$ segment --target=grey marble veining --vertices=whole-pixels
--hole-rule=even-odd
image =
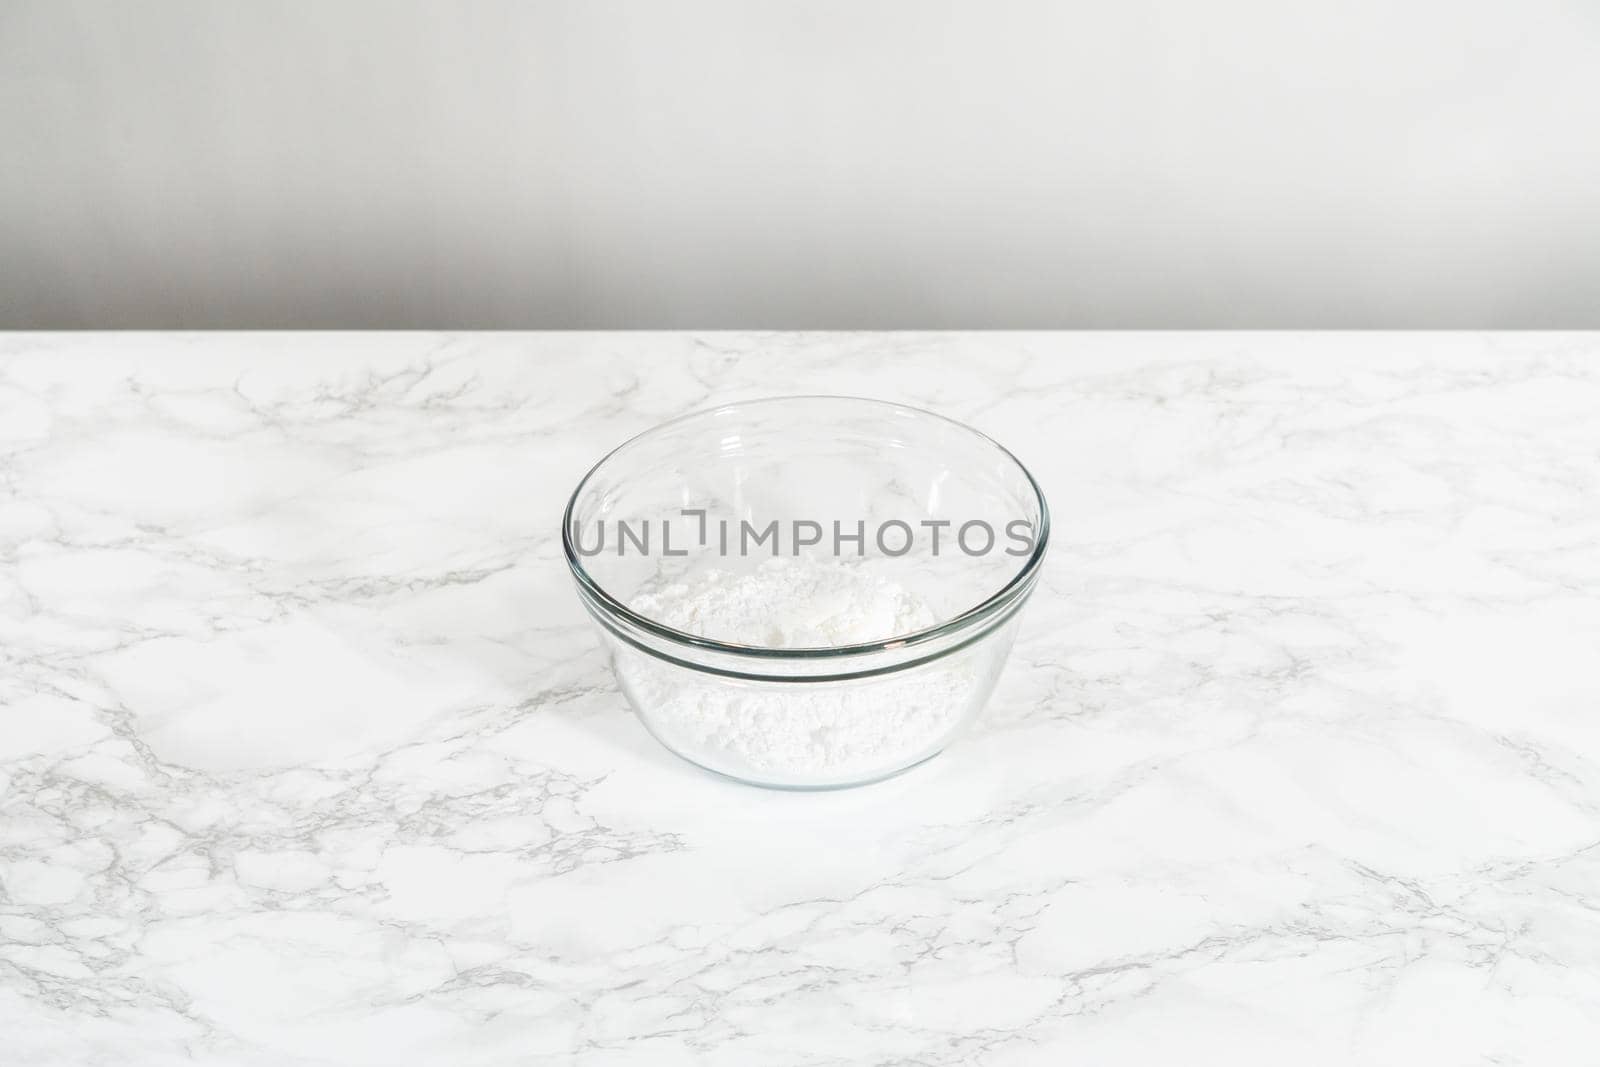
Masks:
[[[1600,335],[168,335],[0,336],[0,1061],[10,1064],[483,1064],[1594,1063],[1600,1022]],[[818,796],[763,792],[706,776],[657,747],[625,709],[569,586],[556,534],[565,494],[599,453],[656,421],[716,401],[795,392],[849,392],[927,405],[993,432],[1036,470],[1059,520],[1050,560],[1007,673],[978,728],[939,759],[879,786]]]

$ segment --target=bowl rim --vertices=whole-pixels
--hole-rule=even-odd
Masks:
[[[656,424],[631,436],[606,453],[588,469],[569,496],[562,518],[562,545],[569,569],[583,592],[606,612],[662,640],[718,654],[758,660],[825,660],[895,651],[948,637],[987,619],[1030,585],[1041,566],[1049,543],[1051,520],[1045,494],[1030,469],[1012,452],[986,433],[958,420],[911,404],[845,394],[794,394],[734,401],[692,411]],[[1040,511],[1033,551],[1006,583],[993,593],[947,620],[924,629],[879,640],[848,645],[789,648],[775,648],[719,641],[682,631],[638,613],[610,593],[583,567],[572,538],[573,514],[579,498],[600,469],[623,450],[656,433],[692,420],[706,419],[736,410],[788,402],[823,400],[864,404],[936,420],[972,435],[991,445],[1017,467],[1028,483]]]

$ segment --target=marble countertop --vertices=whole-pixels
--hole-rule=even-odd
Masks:
[[[7,1064],[566,1065],[1594,1063],[1600,1017],[1600,335],[701,335],[635,333],[522,335],[0,335],[0,1060]],[[934,761],[875,787],[812,795],[761,791],[708,776],[660,749],[625,708],[570,586],[557,535],[566,493],[596,456],[638,429],[715,401],[817,390],[905,400],[970,421],[1010,445],[1039,475],[1058,519],[1050,558],[1007,672],[976,730]]]

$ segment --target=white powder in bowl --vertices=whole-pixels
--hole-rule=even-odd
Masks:
[[[976,696],[978,671],[964,654],[876,677],[835,682],[757,682],[702,674],[624,647],[618,654],[618,674],[644,719],[663,740],[689,758],[727,773],[787,784],[823,783],[893,772],[938,750],[961,721]],[[939,621],[924,600],[861,563],[777,558],[742,576],[714,570],[645,588],[629,605],[640,614],[685,632],[726,642],[775,648],[817,648],[885,640],[929,627]]]
[[[718,641],[773,648],[833,647],[886,640],[928,628],[938,620],[922,600],[898,584],[879,576],[865,564],[779,557],[764,562],[755,572],[738,577],[713,568],[689,579],[642,592],[630,604],[634,611],[679,630]]]

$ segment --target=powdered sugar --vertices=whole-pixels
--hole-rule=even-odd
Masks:
[[[747,681],[699,674],[626,648],[618,652],[618,674],[644,718],[662,739],[694,760],[730,772],[791,778],[799,783],[890,772],[936,751],[963,719],[974,698],[976,671],[962,656],[875,677],[833,682]],[[777,558],[742,576],[714,570],[647,588],[629,605],[641,614],[679,630],[725,642],[780,648],[832,647],[886,640],[935,625],[935,613],[915,594],[875,572],[868,563]]]
[[[765,561],[753,574],[736,576],[717,569],[637,595],[631,605],[635,611],[680,630],[719,641],[773,648],[833,647],[885,640],[933,626],[937,618],[924,602],[898,584],[877,575],[868,564],[779,557]]]

